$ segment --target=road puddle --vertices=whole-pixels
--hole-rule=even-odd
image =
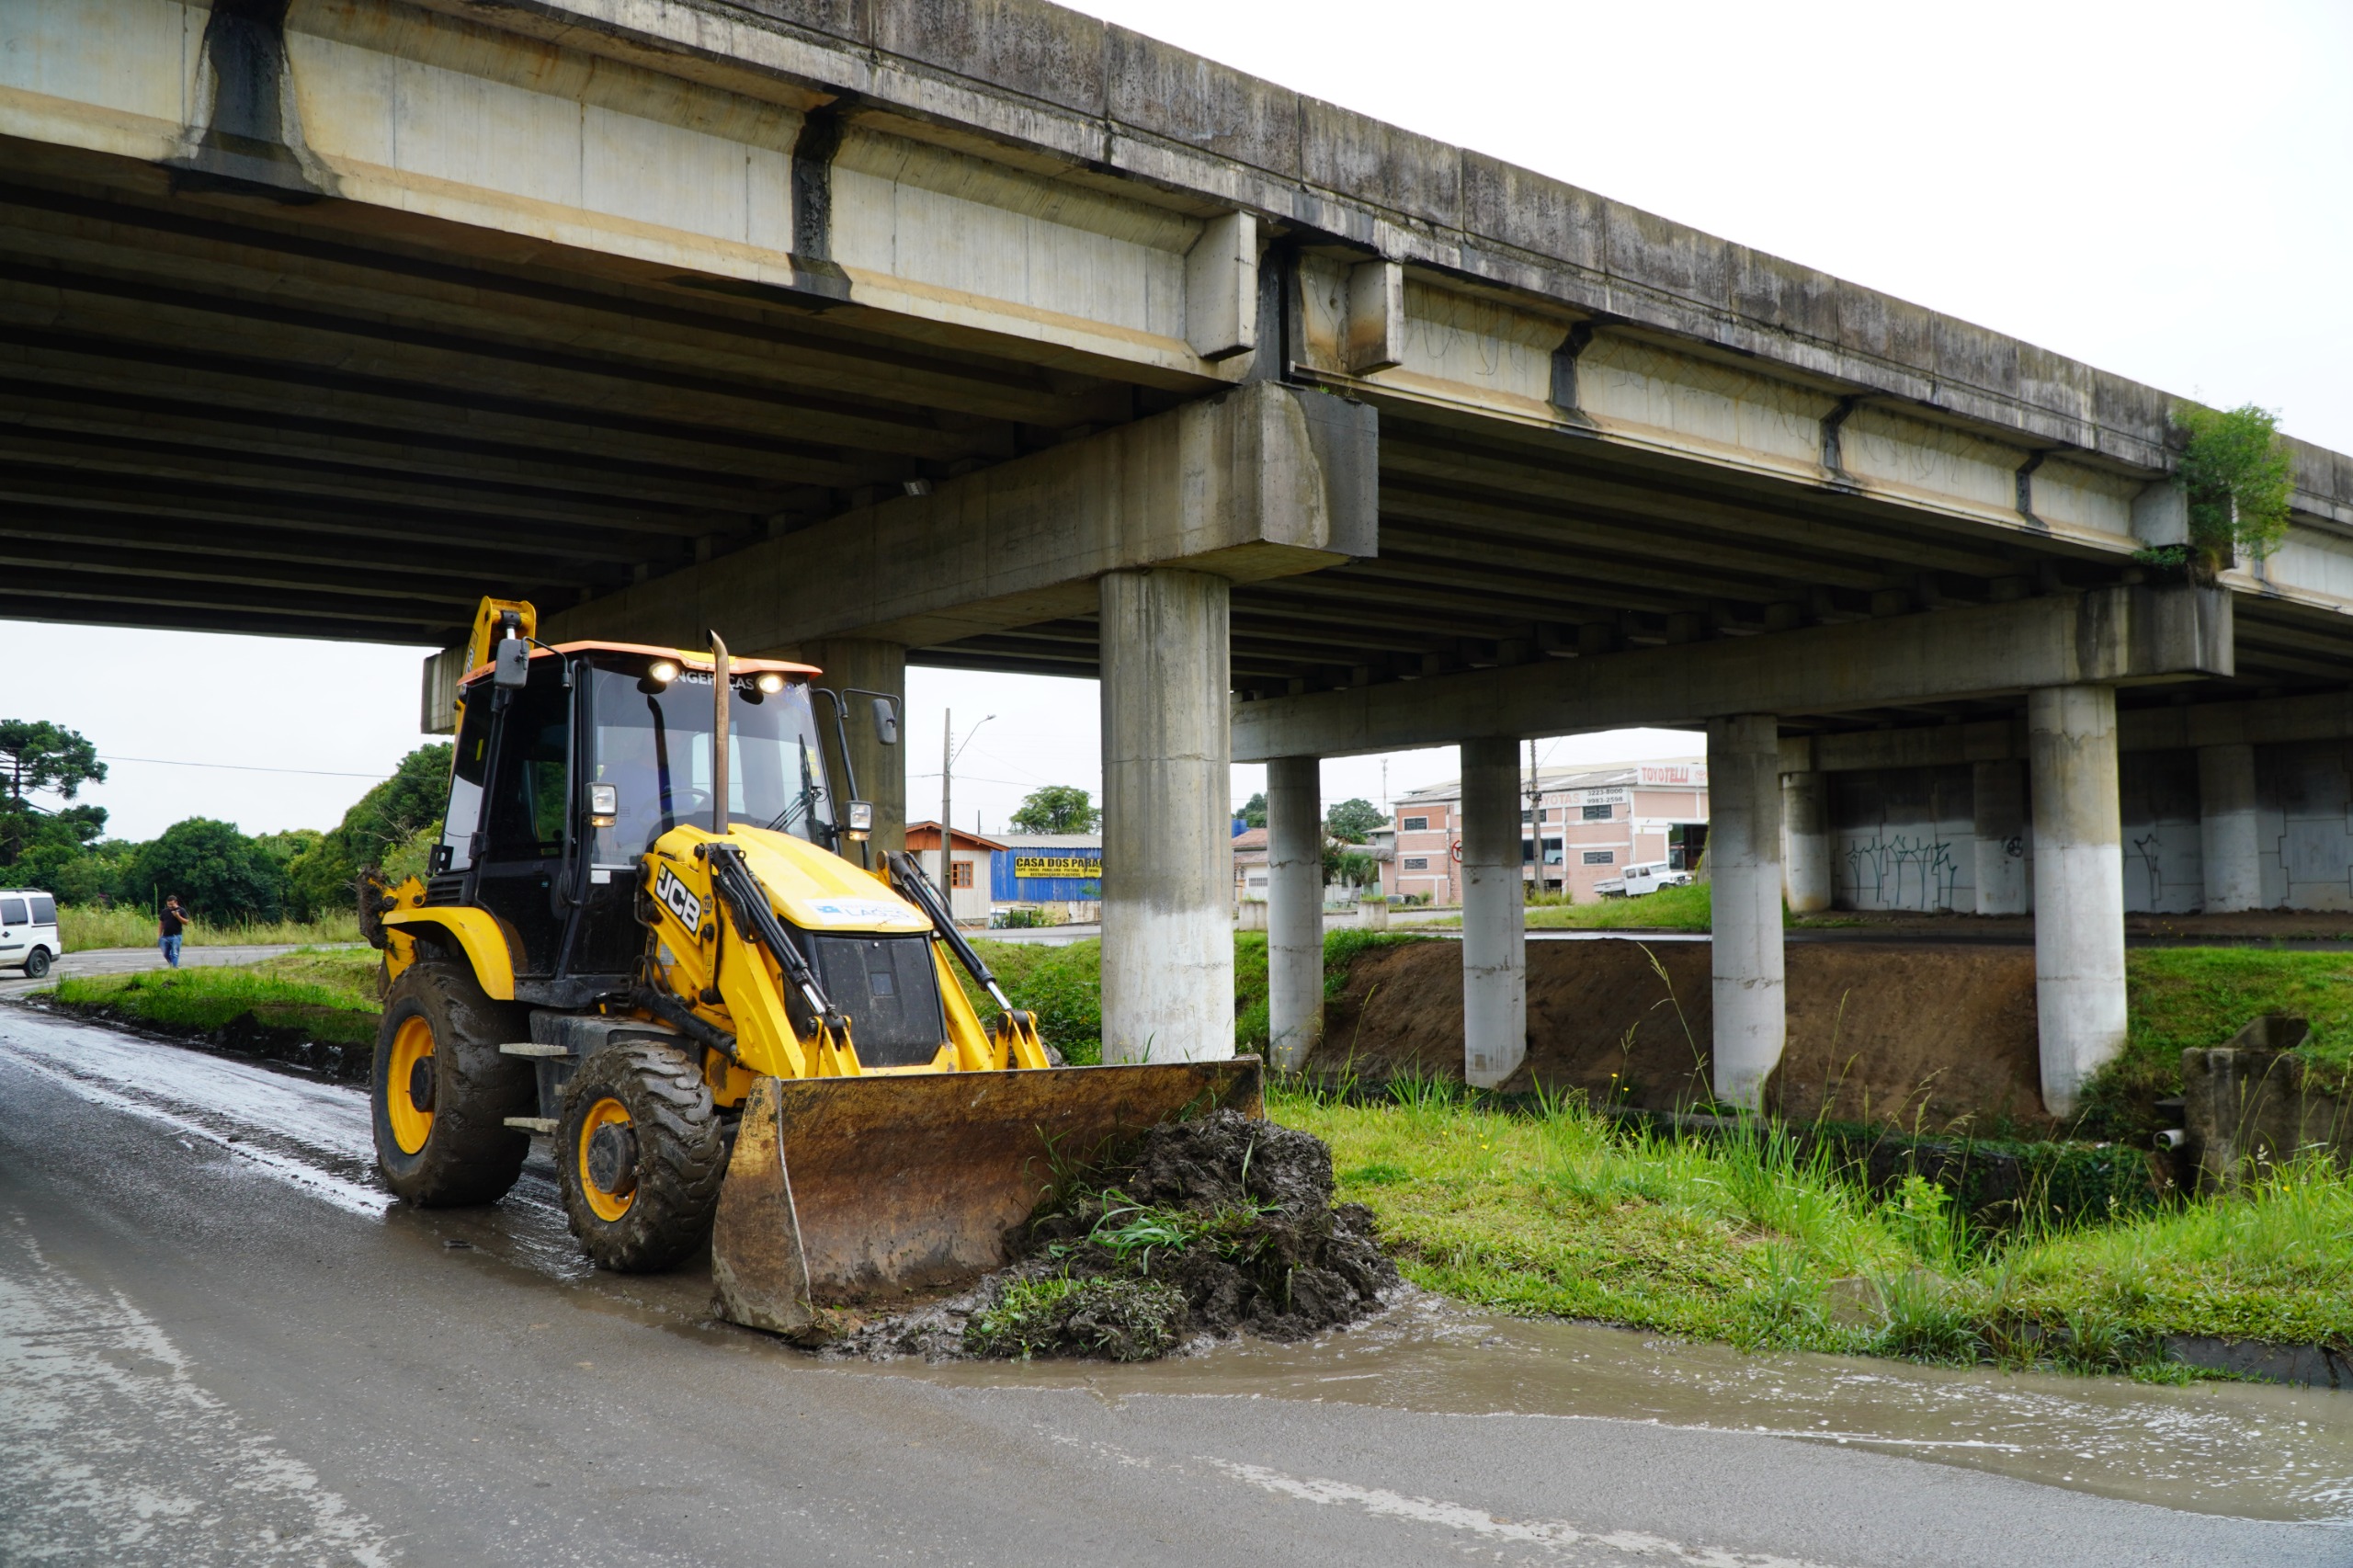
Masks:
[[[855,1369],[867,1375],[914,1376],[957,1386],[1082,1387],[1108,1401],[1136,1394],[1288,1398],[1471,1415],[1506,1414],[1632,1420],[1681,1427],[1757,1433],[1972,1468],[2122,1499],[2204,1513],[2353,1525],[2353,1394],[2254,1384],[2142,1385],[2122,1379],[1924,1367],[1873,1358],[1798,1354],[1753,1355],[1594,1324],[1486,1316],[1417,1295],[1369,1326],[1290,1347],[1244,1340],[1161,1363],[1131,1367],[886,1362]]]

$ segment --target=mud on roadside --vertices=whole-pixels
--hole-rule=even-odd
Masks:
[[[1401,1287],[1397,1271],[1381,1248],[1371,1212],[1359,1204],[1334,1205],[1331,1151],[1312,1135],[1223,1109],[1203,1119],[1154,1127],[1132,1157],[1051,1199],[1013,1241],[1016,1261],[958,1295],[886,1317],[838,1314],[831,1324],[827,1356],[879,1359],[902,1355],[940,1359],[1055,1356],[1127,1361],[1156,1358],[1201,1341],[1245,1333],[1275,1341],[1296,1341],[1370,1318]]]

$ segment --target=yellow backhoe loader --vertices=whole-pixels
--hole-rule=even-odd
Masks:
[[[990,974],[914,859],[894,852],[870,869],[870,806],[830,782],[821,720],[828,717],[846,775],[850,698],[860,696],[881,741],[896,742],[895,700],[812,685],[818,669],[782,662],[616,643],[540,644],[529,604],[484,599],[469,645],[444,832],[422,877],[361,891],[362,927],[384,954],[385,1009],[371,1075],[375,1149],[390,1190],[420,1206],[488,1204],[512,1187],[536,1133],[549,1138],[571,1227],[596,1263],[617,1271],[660,1270],[710,1247],[720,1310],[733,1322],[790,1334],[807,1329],[822,1307],[964,1282],[1004,1261],[1006,1239],[1058,1176],[1156,1122],[1223,1106],[1258,1111],[1258,1063],[1252,1060],[1064,1068]],[[961,964],[995,1009],[985,1025],[954,976]]]

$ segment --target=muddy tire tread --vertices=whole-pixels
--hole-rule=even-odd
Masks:
[[[621,1273],[654,1272],[673,1267],[707,1244],[729,1155],[725,1130],[699,1068],[683,1052],[668,1045],[641,1040],[611,1044],[591,1056],[567,1085],[555,1156],[570,1229],[597,1266]],[[635,1199],[620,1220],[608,1222],[593,1214],[579,1186],[576,1153],[581,1121],[593,1103],[609,1094],[630,1110],[638,1142]]]
[[[478,1206],[494,1202],[514,1187],[529,1150],[529,1135],[504,1125],[505,1117],[532,1114],[536,1097],[535,1075],[529,1061],[501,1054],[500,1043],[523,1037],[528,1029],[528,1009],[490,1000],[467,966],[441,957],[421,958],[390,983],[370,1071],[371,1115],[380,1174],[394,1195],[423,1207]],[[399,1023],[419,1012],[434,1025],[436,1070],[434,1126],[424,1149],[414,1156],[402,1153],[392,1138],[385,1105],[385,1075]]]

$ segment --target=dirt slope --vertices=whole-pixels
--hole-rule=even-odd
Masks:
[[[1970,1119],[1983,1131],[2005,1118],[2023,1130],[2051,1125],[2039,1096],[2032,949],[2021,947],[1813,942],[1788,947],[1789,1044],[1770,1093],[1783,1114],[1811,1119],[1829,1102],[1832,1116],[1941,1130]],[[1666,1110],[1705,1096],[1711,1022],[1710,953],[1705,943],[1608,940],[1529,944],[1529,1059],[1506,1089],[1582,1088],[1597,1100]],[[1310,1066],[1377,1079],[1410,1071],[1459,1078],[1462,1058],[1461,947],[1449,940],[1367,950],[1352,968],[1345,995],[1328,1009],[1325,1044]]]

